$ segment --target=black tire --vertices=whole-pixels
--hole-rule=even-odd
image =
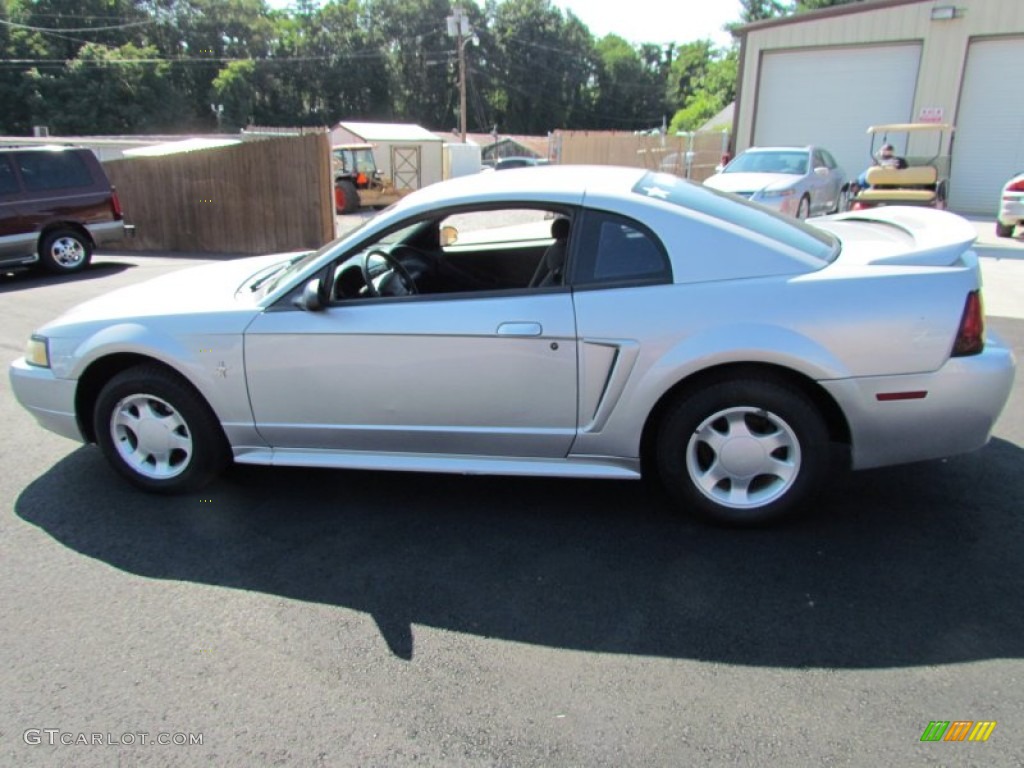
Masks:
[[[744,378],[717,382],[678,400],[665,414],[656,443],[656,464],[662,482],[679,509],[718,525],[751,526],[774,522],[798,513],[818,491],[829,468],[831,447],[823,418],[811,400],[796,388],[776,378],[761,380]]]
[[[91,240],[80,231],[68,228],[54,230],[47,234],[41,241],[39,251],[40,262],[47,271],[58,274],[71,274],[85,269],[91,261],[93,246]]]
[[[995,232],[997,237],[1008,238],[1012,237],[1015,229],[1015,224],[1004,225],[997,220],[995,224]]]
[[[801,219],[802,220],[808,218],[810,214],[810,201],[808,197],[804,195],[798,204],[798,208],[795,215],[797,219]]]
[[[359,206],[359,201],[357,189],[352,182],[346,180],[337,181],[337,188],[341,197],[339,208],[342,213],[351,213],[357,210]]]
[[[94,432],[100,448],[113,468],[137,487],[153,492],[171,494],[198,490],[210,482],[229,463],[230,451],[218,421],[207,403],[191,385],[176,374],[156,365],[143,365],[126,370],[113,377],[103,388],[97,400],[93,415]]]
[[[843,187],[840,191],[837,197],[836,204],[832,212],[833,213],[843,213],[850,209],[850,191],[849,187]]]

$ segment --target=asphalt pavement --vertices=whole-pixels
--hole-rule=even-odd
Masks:
[[[16,404],[5,376],[0,382],[0,648],[0,765],[19,766],[866,766],[1024,766],[1024,385],[1019,378],[990,446],[968,456],[853,474],[835,473],[811,517],[786,527],[746,532],[717,530],[675,518],[643,483],[237,468],[200,495],[165,498],[138,493],[113,476],[95,447],[80,446],[44,431]],[[80,278],[0,277],[0,363],[15,359],[33,328],[88,297],[202,260],[122,255],[102,257]],[[991,326],[1024,358],[1024,242],[980,243]],[[921,742],[930,721],[996,721],[988,742]]]

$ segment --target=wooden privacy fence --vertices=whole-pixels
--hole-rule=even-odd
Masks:
[[[105,168],[118,191],[128,222],[136,226],[136,237],[122,241],[118,247],[135,250],[257,254],[317,247],[334,238],[335,229],[328,135],[324,132],[318,134],[253,141],[227,147],[161,156],[128,158],[105,163]]]
[[[583,164],[616,165],[662,170],[700,182],[713,174],[728,146],[729,134],[724,132],[699,132],[675,136],[647,135],[619,132],[581,131],[556,131],[553,137],[553,155],[561,164]]]

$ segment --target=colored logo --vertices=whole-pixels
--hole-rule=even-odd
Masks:
[[[987,741],[997,725],[997,721],[930,721],[920,738],[921,742],[952,741]]]

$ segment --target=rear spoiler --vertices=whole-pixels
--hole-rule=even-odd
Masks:
[[[815,225],[832,232],[829,222],[858,222],[888,225],[894,227],[913,240],[913,245],[899,253],[885,255],[870,259],[868,263],[881,265],[951,266],[959,262],[972,263],[976,258],[973,254],[966,256],[978,236],[973,226],[960,216],[944,211],[925,207],[903,206],[885,206],[870,209],[848,212],[811,221]],[[842,237],[841,228],[833,233]]]

